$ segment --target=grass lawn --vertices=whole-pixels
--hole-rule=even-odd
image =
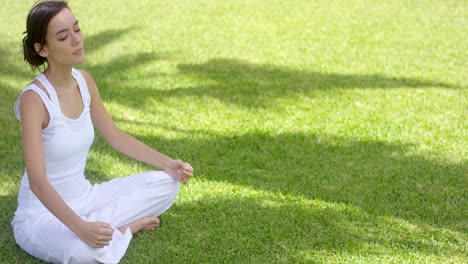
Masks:
[[[185,187],[173,207],[162,217],[163,225],[156,232],[137,233],[121,263],[468,263],[468,92],[468,2],[463,0],[409,1],[405,0],[229,1],[202,0],[198,1],[69,1],[85,35],[87,62],[79,67],[88,71],[94,76],[106,106],[120,128],[170,156],[191,162],[197,176]],[[38,263],[15,244],[10,224],[16,205],[17,191],[23,171],[19,122],[14,119],[13,104],[19,92],[36,76],[22,60],[20,46],[27,12],[34,1],[17,0],[3,2],[0,8],[0,111],[0,263]],[[93,183],[148,170],[148,166],[130,160],[114,151],[98,135],[90,153],[86,174]]]

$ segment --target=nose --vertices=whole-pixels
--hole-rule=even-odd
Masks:
[[[82,36],[81,31],[77,32],[72,32],[71,36],[72,44],[72,45],[76,45],[80,43],[82,38]]]

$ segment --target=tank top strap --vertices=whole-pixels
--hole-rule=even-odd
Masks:
[[[20,108],[20,99],[22,95],[23,94],[27,91],[32,90],[37,93],[40,97],[46,108],[49,113],[50,119],[49,124],[51,123],[54,118],[54,108],[50,99],[48,95],[40,88],[36,85],[35,84],[31,84],[25,88],[20,94],[16,100],[15,104],[14,105],[14,112],[17,119],[21,121]]]
[[[89,92],[85,78],[83,76],[80,71],[73,68],[72,70],[72,74],[75,80],[77,81],[81,95],[85,104],[84,107],[89,108],[90,106],[91,101],[91,97]]]
[[[49,95],[50,99],[50,100],[52,103],[56,108],[56,109],[60,111],[60,105],[58,97],[56,92],[52,85],[43,73],[42,73],[35,79],[37,80],[43,85]]]

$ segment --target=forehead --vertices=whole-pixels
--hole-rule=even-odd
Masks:
[[[75,17],[72,12],[68,9],[64,8],[60,11],[50,20],[48,27],[48,33],[53,34],[55,35],[57,32],[68,28],[74,25],[77,21]]]

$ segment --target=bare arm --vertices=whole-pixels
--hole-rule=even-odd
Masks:
[[[185,184],[193,175],[193,169],[191,165],[179,160],[174,160],[167,156],[151,148],[140,141],[117,128],[114,122],[102,103],[98,90],[94,81],[90,75],[83,71],[82,72],[86,80],[91,97],[91,115],[94,126],[96,127],[112,147],[122,153],[130,157],[156,167],[162,168],[179,181]]]
[[[76,234],[85,242],[94,247],[101,247],[107,245],[111,239],[113,230],[108,224],[98,222],[92,223],[88,223],[82,220],[65,202],[52,186],[47,179],[45,166],[46,166],[42,140],[42,128],[49,118],[46,109],[38,95],[32,91],[27,91],[21,96],[20,113],[21,111],[22,139],[23,151],[26,169],[28,173],[29,183],[31,191],[35,194],[45,207],[72,231]]]

